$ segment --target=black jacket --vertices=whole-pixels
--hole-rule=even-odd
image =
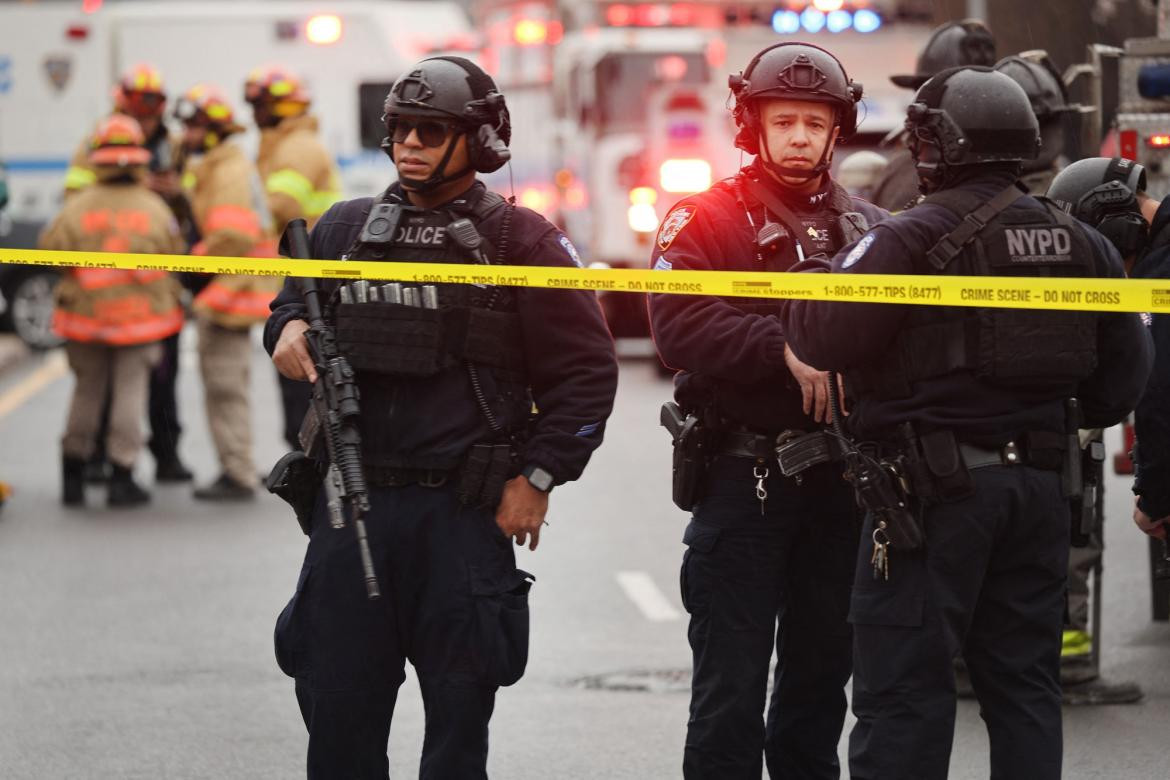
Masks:
[[[780,323],[777,301],[709,296],[653,294],[649,302],[652,332],[659,355],[665,364],[681,371],[676,378],[676,396],[683,407],[700,408],[712,403],[725,423],[765,433],[816,427],[811,418],[803,413],[800,390],[783,360],[786,335]],[[757,231],[764,225],[764,209],[748,190],[742,189],[744,204],[739,203],[735,188],[723,181],[707,191],[683,199],[669,212],[657,237],[650,263],[655,270],[785,271],[797,261],[792,239],[781,240],[777,255],[758,257],[756,245]],[[887,216],[885,212],[860,199],[850,197],[826,178],[826,184],[814,197],[798,196],[773,183],[768,187],[802,222],[795,230],[826,229],[835,232],[836,211],[859,211],[871,225]],[[748,172],[762,182],[772,182],[750,165]],[[841,243],[831,236],[827,240],[830,255]],[[755,228],[747,221],[745,206],[751,211]]]
[[[982,381],[966,370],[916,381],[911,397],[892,399],[864,397],[856,401],[849,422],[860,437],[881,439],[893,436],[900,422],[913,421],[921,430],[948,429],[965,439],[977,442],[1005,442],[1020,434],[1032,431],[1060,432],[1064,430],[1063,398],[1046,398]],[[824,369],[845,372],[884,359],[911,308],[907,305],[817,301],[786,301],[782,318],[794,352],[804,361]],[[1117,423],[1138,404],[1151,364],[1150,342],[1138,314],[1101,314],[1097,326],[1097,368],[1077,389],[1086,427],[1103,427]],[[925,254],[960,222],[952,211],[934,204],[924,204],[885,220],[852,247],[843,248],[832,261],[832,272],[854,274],[920,274]],[[1123,275],[1122,264],[1113,246],[1086,225],[1083,231],[1095,253],[1095,264],[1117,278]],[[958,186],[990,200],[1014,181],[1010,173],[988,173],[972,177]],[[1045,208],[1035,198],[1022,197],[1006,210]]]
[[[616,391],[617,373],[613,344],[593,292],[517,287],[516,308],[521,319],[528,380],[537,412],[520,455],[522,463],[540,466],[552,474],[557,484],[579,478],[593,450],[600,445]],[[453,466],[471,444],[487,439],[488,430],[464,370],[453,370],[436,379],[400,378],[397,402],[380,409],[362,408],[362,416],[380,415],[381,441],[363,441],[363,450],[376,461]],[[517,207],[512,217],[509,264],[574,266],[576,259],[568,241],[552,224],[530,209]],[[318,222],[309,236],[312,258],[337,259],[350,247],[362,226],[373,199],[365,198],[337,203]],[[272,313],[265,326],[264,345],[271,354],[286,322],[307,316],[299,291],[291,278],[271,305]],[[505,209],[495,209],[476,226],[484,236],[496,236]],[[457,200],[469,200],[484,187],[478,182]],[[323,297],[335,290],[337,281],[321,281]],[[396,183],[389,192],[402,194]]]
[[[1137,437],[1136,478],[1133,490],[1139,497],[1139,505],[1146,514],[1155,519],[1170,516],[1170,315],[1154,314],[1149,319],[1155,352],[1153,370],[1135,414],[1135,432]],[[1133,269],[1133,277],[1140,278],[1170,280],[1170,198],[1162,202],[1150,229],[1152,240],[1148,252]]]

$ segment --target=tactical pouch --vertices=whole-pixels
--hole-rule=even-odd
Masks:
[[[706,446],[706,432],[697,416],[693,414],[685,415],[675,402],[667,402],[661,407],[660,422],[672,436],[673,446],[672,475],[672,499],[680,509],[691,512],[702,497],[702,488],[708,465]]]
[[[432,376],[452,363],[445,345],[442,311],[392,303],[375,302],[371,303],[338,303],[335,307],[337,344],[355,370],[380,374],[415,376]]]
[[[964,461],[953,432],[945,429],[918,436],[918,443],[921,453],[921,459],[929,476],[930,488],[924,492],[924,496],[939,502],[950,502],[962,500],[971,496],[975,493],[974,481]]]
[[[458,496],[461,503],[468,506],[495,508],[500,502],[505,484],[514,473],[515,455],[513,447],[509,444],[476,444],[469,449],[459,474]]]
[[[794,476],[813,466],[842,459],[841,447],[835,442],[829,434],[823,431],[804,433],[797,431],[785,431],[779,438],[775,454],[783,476]]]
[[[283,456],[274,466],[266,480],[266,489],[288,503],[294,510],[298,523],[305,535],[310,535],[312,514],[322,483],[322,475],[316,462],[300,451],[292,451]]]

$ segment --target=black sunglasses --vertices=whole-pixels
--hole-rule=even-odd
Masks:
[[[392,120],[391,128],[392,132],[392,142],[400,144],[405,142],[410,135],[412,131],[417,131],[418,139],[423,146],[433,148],[442,146],[452,131],[452,127],[446,123],[431,119],[420,119],[416,120],[402,117]]]

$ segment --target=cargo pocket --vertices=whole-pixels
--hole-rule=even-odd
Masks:
[[[306,562],[299,575],[297,585],[293,596],[277,618],[274,634],[275,655],[278,666],[288,677],[295,677],[307,670],[297,669],[298,657],[303,665],[303,651],[299,650],[301,632],[298,630],[299,620],[297,609],[302,600],[312,566]]]
[[[475,621],[474,641],[478,671],[484,681],[493,686],[508,686],[518,681],[524,673],[528,658],[529,636],[529,618],[528,595],[535,577],[523,570],[515,569],[508,571],[470,566],[470,579]]]
[[[714,549],[720,534],[720,529],[691,521],[684,532],[683,543],[687,545],[680,569],[680,595],[684,608],[689,614],[693,614],[693,608],[694,600],[691,594],[691,578],[689,571],[693,565],[692,558],[696,552],[703,554],[709,553]]]

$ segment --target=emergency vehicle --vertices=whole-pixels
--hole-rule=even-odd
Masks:
[[[916,55],[930,32],[925,19],[904,19],[895,0],[793,0],[767,4],[709,0],[669,3],[549,0],[479,0],[472,12],[485,37],[482,61],[508,97],[514,124],[513,176],[519,201],[548,215],[565,230],[586,263],[617,267],[645,267],[660,222],[674,202],[734,173],[746,161],[734,147],[735,128],[728,107],[728,74],[742,69],[756,52],[783,39],[808,41],[831,50],[866,90],[860,134],[852,145],[872,146],[902,122],[911,93],[889,83],[890,74],[913,71]],[[625,293],[601,296],[614,336],[645,336],[649,332],[642,298]],[[507,192],[507,178],[495,185]]]
[[[232,99],[238,116],[247,121],[251,115],[242,97],[246,74],[261,63],[280,63],[294,69],[309,85],[325,146],[336,156],[347,197],[377,193],[394,177],[393,167],[378,146],[386,132],[380,120],[384,96],[408,65],[432,52],[469,47],[473,41],[466,11],[456,2],[409,0],[276,0],[272,2],[157,2],[78,0],[72,2],[6,3],[0,9],[0,159],[7,167],[10,200],[0,227],[0,246],[34,247],[39,230],[60,208],[66,167],[80,140],[111,107],[111,87],[126,68],[143,61],[160,69],[171,100],[199,81],[217,84]],[[0,316],[34,344],[48,336],[45,299],[52,294],[53,273],[36,267],[0,266]],[[253,157],[259,134],[250,131],[243,140]]]

